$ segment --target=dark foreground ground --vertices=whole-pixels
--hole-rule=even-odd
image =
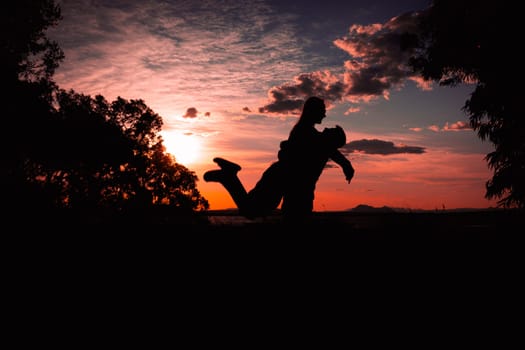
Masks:
[[[482,257],[501,255],[521,257],[525,232],[523,212],[512,210],[490,210],[462,212],[372,213],[340,212],[317,212],[307,224],[298,226],[284,223],[279,213],[263,219],[249,220],[237,215],[235,211],[206,212],[201,215],[142,217],[136,215],[102,220],[83,215],[47,217],[43,220],[16,220],[5,227],[2,237],[6,251],[17,250],[30,254],[69,254],[82,256],[86,254],[98,255],[105,257],[124,255],[125,259],[146,258],[220,255],[219,259],[242,254],[247,259],[251,253],[301,254],[331,257],[366,254],[403,256],[402,252],[409,255],[416,254],[423,259],[426,252],[443,257],[446,251],[461,255],[467,253]]]
[[[310,328],[301,327],[301,336],[311,342],[309,329],[327,325],[332,333],[348,334],[348,321],[359,326],[352,334],[367,330],[383,341],[442,341],[469,344],[477,340],[484,345],[505,346],[514,334],[521,335],[517,321],[523,297],[523,217],[518,212],[471,212],[467,213],[317,213],[307,227],[291,227],[282,223],[278,215],[262,220],[247,220],[230,213],[213,213],[197,219],[185,217],[146,220],[130,217],[114,222],[48,219],[45,223],[33,220],[13,221],[18,223],[4,226],[2,248],[4,292],[11,292],[3,299],[14,308],[17,319],[8,313],[9,324],[19,329],[22,322],[33,322],[39,330],[46,325],[53,327],[52,338],[56,343],[56,329],[85,340],[104,328],[126,339],[136,328],[155,327],[161,332],[174,322],[181,323],[183,332],[193,336],[202,326],[223,332],[222,325],[230,328],[226,335],[230,341],[232,328],[241,332],[262,328],[253,320],[270,320],[279,335],[297,326],[297,320],[309,323]],[[118,327],[125,328],[126,334],[117,332]],[[326,342],[325,333],[321,332],[322,342]],[[497,326],[504,330],[496,334]],[[76,332],[87,329],[88,334]]]
[[[106,213],[64,212],[47,213],[29,217],[18,215],[6,216],[3,236],[26,236],[95,237],[141,237],[169,239],[199,239],[222,240],[236,239],[260,241],[283,240],[289,238],[293,240],[313,239],[320,240],[496,240],[511,240],[522,237],[524,233],[525,212],[516,210],[489,209],[456,212],[451,211],[403,212],[315,212],[310,220],[302,224],[291,224],[284,222],[279,212],[267,217],[250,220],[241,216],[235,211],[213,211],[194,213],[174,214],[170,211],[146,213],[142,211],[131,212],[124,215],[118,215]]]
[[[523,212],[498,210],[453,212],[381,213],[327,212],[317,212],[307,224],[300,226],[286,225],[279,214],[263,219],[249,220],[236,215],[235,213],[219,212],[208,216],[210,225],[202,230],[206,233],[213,237],[218,236],[226,237],[233,236],[243,239],[265,240],[288,236],[299,239],[305,237],[320,239],[396,240],[510,240],[518,238],[525,234],[523,227],[524,219]]]
[[[48,220],[44,223],[28,220],[4,227],[1,246],[6,269],[12,272],[18,281],[37,281],[29,290],[39,290],[50,283],[69,286],[72,280],[79,290],[96,287],[98,293],[107,290],[107,286],[126,285],[126,292],[147,289],[167,291],[173,296],[184,291],[188,297],[196,295],[204,301],[224,292],[232,297],[252,296],[263,289],[267,295],[282,295],[287,288],[296,286],[295,298],[307,291],[324,290],[324,302],[333,293],[353,294],[356,290],[364,297],[369,294],[381,301],[388,298],[388,304],[398,305],[399,301],[393,295],[403,294],[405,301],[415,295],[426,295],[430,291],[438,291],[438,296],[424,301],[433,303],[444,295],[461,302],[483,294],[483,307],[487,300],[505,300],[519,289],[524,262],[523,227],[523,213],[512,211],[476,211],[459,213],[436,212],[428,213],[315,213],[313,221],[304,227],[284,225],[279,215],[259,220],[247,220],[232,213],[211,213],[199,218],[177,217],[155,219],[151,221],[128,218],[117,222],[65,221]],[[491,293],[497,289],[497,298]]]

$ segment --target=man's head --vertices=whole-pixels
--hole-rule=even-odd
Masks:
[[[346,143],[346,135],[343,129],[343,128],[338,125],[337,125],[333,128],[326,128],[323,130],[323,134],[325,137],[326,142],[330,148],[339,148],[345,145]]]

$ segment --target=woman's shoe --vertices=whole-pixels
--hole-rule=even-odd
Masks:
[[[231,173],[236,173],[241,170],[241,166],[235,163],[229,161],[223,158],[217,157],[213,159],[214,162],[218,164],[221,169]]]
[[[206,182],[222,182],[226,175],[224,171],[222,169],[220,170],[211,170],[204,173],[203,178]]]

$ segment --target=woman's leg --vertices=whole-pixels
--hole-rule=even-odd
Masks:
[[[215,158],[214,160],[222,169],[207,171],[203,177],[206,182],[218,182],[222,184],[229,193],[237,206],[240,214],[248,218],[255,218],[270,215],[278,206],[281,200],[283,191],[282,184],[283,169],[280,162],[274,162],[264,173],[253,189],[247,193],[244,187],[237,176],[237,172],[242,168],[238,165],[221,158]]]
[[[221,158],[214,158],[213,160],[218,164],[221,169],[208,171],[204,174],[203,179],[207,182],[218,182],[222,184],[228,192],[239,209],[242,210],[245,205],[247,193],[245,189],[237,175],[237,172],[242,169],[239,165]]]

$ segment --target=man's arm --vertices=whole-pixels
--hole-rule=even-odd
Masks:
[[[331,159],[340,166],[341,166],[345,175],[347,181],[350,183],[354,175],[355,171],[351,163],[339,150],[334,150],[330,155],[330,159]]]

